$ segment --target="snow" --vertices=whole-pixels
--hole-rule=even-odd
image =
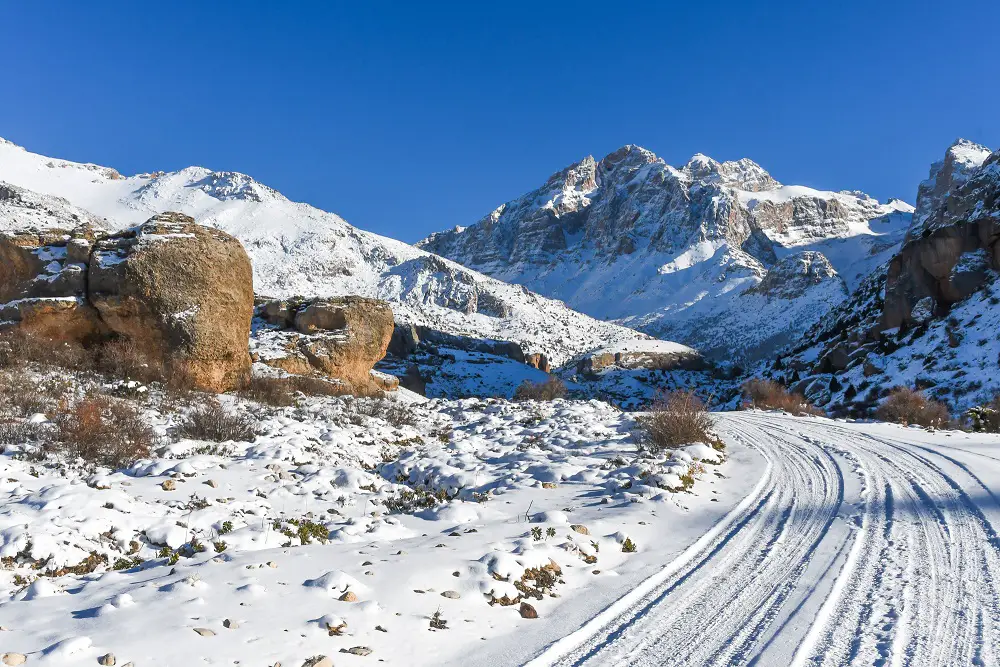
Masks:
[[[595,351],[594,354],[608,353],[609,354],[615,354],[631,352],[661,354],[697,354],[694,349],[678,343],[668,341],[656,340],[635,340],[633,341],[625,341],[601,348]]]
[[[509,402],[497,400],[426,400],[402,393],[407,419],[389,423],[378,406],[392,406],[392,400],[315,397],[290,408],[272,409],[226,395],[222,400],[229,409],[253,416],[258,434],[253,442],[203,443],[175,434],[187,408],[174,412],[162,405],[156,388],[144,402],[144,415],[166,439],[151,457],[123,470],[91,469],[35,454],[29,444],[7,445],[0,457],[0,555],[7,559],[0,573],[0,615],[4,650],[23,652],[35,665],[89,665],[108,652],[139,665],[301,663],[309,656],[324,654],[350,665],[339,649],[365,645],[389,665],[438,665],[460,661],[486,638],[492,648],[519,645],[524,632],[543,625],[556,634],[566,628],[562,621],[597,609],[658,569],[663,558],[690,543],[742,498],[758,480],[762,462],[736,443],[727,461],[700,467],[692,459],[712,460],[715,450],[696,444],[674,456],[640,457],[633,437],[634,417],[598,401]],[[521,576],[559,564],[555,595],[531,600],[541,619],[525,620],[511,607],[488,604],[489,599],[518,596]],[[302,544],[296,520],[322,526],[330,539]],[[434,494],[439,500],[405,509],[405,492]],[[692,493],[664,489],[691,472],[697,479]],[[169,560],[160,549],[185,551],[195,538],[206,550]],[[92,572],[60,575],[54,569],[75,566],[96,557]],[[429,632],[430,616],[440,610],[449,629]],[[621,552],[625,535],[639,546],[637,553]],[[339,637],[328,630],[347,623]],[[357,602],[339,600],[349,590]],[[404,510],[385,505],[396,499]]]

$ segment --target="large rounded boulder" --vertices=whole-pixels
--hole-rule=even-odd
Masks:
[[[161,364],[168,375],[182,375],[193,387],[211,391],[225,391],[239,385],[249,373],[250,361],[247,345],[254,304],[251,262],[239,241],[222,231],[196,224],[191,217],[177,213],[163,213],[130,230],[100,239],[94,246],[89,265],[88,298],[111,331],[132,341],[153,363]]]

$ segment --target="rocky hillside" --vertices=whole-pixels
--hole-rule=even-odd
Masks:
[[[759,359],[803,333],[832,308],[845,301],[868,273],[893,254],[910,222],[912,207],[895,199],[884,205],[860,192],[829,192],[781,184],[750,159],[721,163],[699,154],[678,170],[647,150],[630,144],[599,160],[589,157],[553,175],[542,187],[503,205],[472,226],[435,234],[418,245],[496,278],[523,285],[598,318],[614,320],[660,337],[678,340],[719,358],[737,354]]]
[[[770,371],[834,413],[866,414],[891,387],[902,385],[924,389],[959,411],[989,399],[1000,389],[1000,234],[1000,153],[960,139],[931,169],[929,178],[920,184],[913,222],[898,253],[872,273],[850,299],[821,321],[792,352],[781,356]]]
[[[102,217],[101,224],[114,231],[138,224],[165,210],[188,214],[201,224],[221,229],[241,241],[252,261],[256,293],[279,298],[297,296],[321,297],[357,295],[390,301],[397,320],[454,334],[517,342],[526,354],[541,353],[556,367],[584,352],[610,343],[644,337],[634,331],[577,313],[561,303],[486,276],[412,246],[357,229],[335,215],[289,199],[243,174],[190,167],[176,172],[143,174],[127,177],[110,168],[55,159],[35,154],[6,141],[0,141],[0,180],[7,183],[0,192],[0,220],[4,220],[3,199],[13,194],[39,203],[33,213],[8,224],[27,226],[42,224],[52,216]],[[41,194],[63,198],[62,203]],[[68,227],[61,219],[54,226]]]

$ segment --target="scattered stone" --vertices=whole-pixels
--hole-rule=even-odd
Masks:
[[[207,485],[212,488],[218,488],[218,483],[215,479],[210,479],[206,481],[205,480],[204,484]]]
[[[346,653],[361,656],[366,656],[372,654],[372,649],[368,647],[362,646],[357,646],[347,649],[340,649],[340,653]]]
[[[352,591],[348,590],[339,597],[339,600],[345,602],[354,602],[358,601],[357,595]]]
[[[373,571],[369,570],[366,570],[364,574],[368,576],[374,576],[375,573]]]
[[[110,652],[98,658],[98,663],[103,666],[109,667],[113,667],[116,663],[116,659],[113,653]]]
[[[332,659],[326,656],[315,656],[308,659],[303,663],[302,667],[333,667],[333,663]]]
[[[462,574],[458,571],[456,571],[451,574],[455,577],[460,577],[461,575]]]
[[[174,491],[176,488],[176,481],[172,479],[167,479],[162,482],[161,487],[164,491]]]
[[[585,526],[581,524],[571,524],[570,527],[573,531],[583,535],[590,535],[589,529]]]
[[[440,596],[451,599],[460,599],[461,596],[459,592],[452,590],[447,590],[442,592]]]
[[[11,667],[24,664],[27,660],[27,656],[20,653],[5,653],[2,660],[3,664]]]
[[[278,567],[277,563],[276,563],[273,561],[269,561],[265,564],[267,564],[267,566],[273,569]]]
[[[369,566],[373,565],[373,562],[369,560],[366,560],[360,565],[365,566]]]
[[[387,633],[388,631],[387,629],[380,625],[376,625],[375,628],[376,631],[381,631],[379,632]]]
[[[527,619],[538,619],[538,614],[534,607],[526,602],[522,602],[520,606],[519,611],[521,617]]]
[[[557,488],[557,484],[553,482],[543,482],[542,484],[542,488],[545,489],[553,489]]]
[[[194,631],[201,636],[208,637],[215,636],[216,633],[212,630],[208,628],[198,627],[200,628],[194,628]]]
[[[237,629],[240,627],[238,622],[232,620],[227,618],[223,622],[223,626],[228,629]]]

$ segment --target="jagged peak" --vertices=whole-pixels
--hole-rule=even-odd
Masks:
[[[741,158],[740,160],[720,162],[701,153],[695,153],[681,170],[696,180],[716,180],[728,186],[747,191],[760,191],[778,188],[782,185],[775,179],[761,166],[749,158]]]
[[[952,158],[973,166],[979,166],[988,158],[992,151],[987,147],[972,141],[962,138],[957,138],[951,145],[945,154],[952,157]]]
[[[633,144],[627,144],[606,155],[600,162],[603,167],[608,170],[612,169],[616,165],[622,162],[637,162],[646,164],[661,161],[653,152],[641,146]]]

